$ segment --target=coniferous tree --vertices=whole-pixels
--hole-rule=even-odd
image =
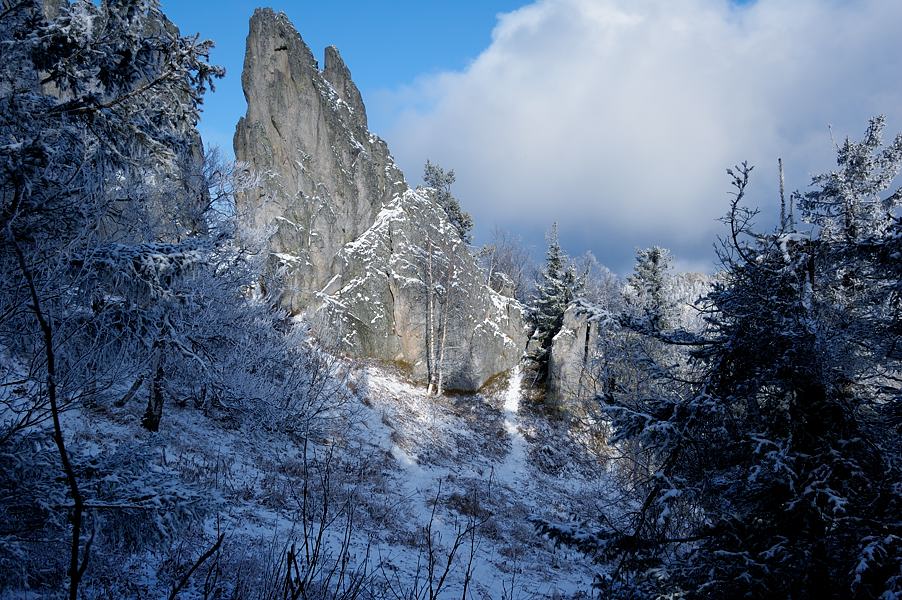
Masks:
[[[609,392],[605,398],[615,433],[613,443],[640,443],[649,468],[619,511],[606,514],[598,528],[544,526],[549,533],[618,566],[600,582],[610,597],[675,595],[694,598],[890,598],[902,594],[902,521],[899,427],[900,315],[900,190],[886,191],[902,169],[902,136],[882,146],[883,119],[873,119],[863,142],[847,141],[839,148],[836,171],[814,178],[814,190],[801,197],[801,216],[815,228],[807,235],[797,231],[762,234],[749,228],[756,211],[742,207],[752,169],[745,164],[730,172],[736,191],[726,222],[731,231],[719,250],[725,273],[706,300],[707,332],[694,340],[682,335],[678,343],[693,346],[690,376],[657,364],[651,371],[662,382],[643,398]]]
[[[424,182],[427,186],[436,189],[436,200],[444,210],[450,221],[458,232],[462,240],[467,244],[472,244],[472,229],[474,224],[470,214],[462,210],[458,200],[451,194],[451,187],[457,178],[453,170],[445,171],[442,167],[427,160],[424,170]]]
[[[545,264],[539,275],[531,308],[531,313],[535,326],[533,337],[537,342],[537,350],[533,357],[539,366],[540,374],[544,374],[547,368],[548,356],[554,336],[561,330],[565,310],[578,296],[584,284],[584,278],[577,273],[576,269],[562,249],[559,242],[557,224],[554,223],[548,235],[548,245]]]
[[[656,246],[645,249],[637,250],[634,271],[628,278],[629,290],[629,303],[638,317],[652,330],[658,331],[671,327],[673,319],[674,305],[667,292],[667,280],[672,263],[672,259],[669,250]]]

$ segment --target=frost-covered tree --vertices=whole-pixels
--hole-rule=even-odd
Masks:
[[[450,241],[446,237],[435,241],[431,238],[427,238],[423,268],[423,281],[425,288],[425,326],[427,394],[442,395],[445,389],[446,361],[449,321],[456,308],[459,270],[455,258],[460,241]]]
[[[153,1],[124,1],[57,3],[26,0],[4,4],[0,16],[0,189],[0,341],[10,369],[31,365],[23,374],[20,393],[4,412],[1,438],[13,445],[52,422],[52,438],[67,487],[65,503],[70,505],[71,541],[68,565],[69,597],[74,599],[87,568],[93,535],[85,539],[85,489],[78,476],[79,466],[67,448],[61,421],[65,409],[97,402],[141,363],[146,346],[156,346],[171,322],[165,307],[179,301],[170,288],[189,274],[206,240],[206,191],[186,176],[197,164],[195,124],[203,94],[220,70],[206,62],[211,43],[178,35]],[[46,489],[47,498],[30,498],[39,505],[57,494]],[[37,454],[18,454],[25,463]]]
[[[619,313],[623,308],[622,282],[618,276],[596,258],[593,253],[588,251],[578,259],[579,272],[584,274],[585,280],[585,285],[580,295],[589,303],[613,315]]]
[[[436,200],[444,210],[448,218],[455,228],[463,241],[468,244],[472,244],[472,229],[474,224],[470,214],[462,210],[458,200],[454,196],[451,191],[451,187],[456,179],[454,171],[450,170],[446,171],[438,165],[427,160],[424,170],[423,181],[426,186],[432,188],[436,191]]]
[[[530,308],[530,313],[534,322],[535,328],[533,335],[536,345],[536,351],[533,357],[539,367],[539,372],[542,376],[547,369],[548,357],[554,336],[561,330],[564,314],[568,305],[577,298],[584,285],[584,277],[580,275],[560,246],[557,227],[555,222],[548,235],[548,245],[544,267],[539,274]]]
[[[743,207],[751,170],[746,164],[730,171],[736,191],[726,222],[731,231],[719,250],[725,273],[708,297],[705,315],[708,327],[703,336],[671,338],[670,342],[693,346],[690,374],[675,373],[664,363],[650,370],[661,381],[657,393],[638,398],[610,392],[606,398],[615,433],[614,442],[640,443],[647,461],[643,481],[616,511],[610,511],[596,529],[550,526],[548,532],[618,566],[601,581],[609,596],[853,598],[892,598],[902,594],[902,526],[899,418],[902,321],[900,317],[900,189],[888,189],[902,169],[902,135],[883,146],[884,120],[873,119],[862,142],[847,141],[839,147],[836,170],[814,178],[812,191],[802,196],[801,213],[813,232],[758,233],[751,229],[755,211]]]
[[[675,306],[668,293],[668,281],[672,264],[672,258],[669,250],[656,246],[637,250],[634,270],[627,280],[628,285],[626,293],[627,302],[634,317],[643,321],[651,330],[662,330],[673,326]]]
[[[0,266],[9,285],[3,290],[5,332],[42,332],[40,336],[23,335],[8,342],[13,349],[61,354],[54,367],[79,366],[80,376],[111,382],[115,377],[99,374],[99,356],[120,342],[161,338],[170,327],[160,311],[178,301],[169,288],[188,273],[212,241],[204,215],[210,200],[202,176],[195,125],[203,94],[220,71],[205,61],[211,44],[178,35],[153,2],[79,2],[59,5],[55,18],[45,19],[42,2],[22,2],[5,12],[2,33],[6,59],[0,69],[2,116],[0,120],[0,186],[4,224]],[[96,384],[73,386],[92,394]],[[64,356],[69,350],[83,355]]]
[[[481,265],[486,274],[486,283],[497,291],[511,293],[515,299],[527,304],[531,291],[531,279],[535,269],[535,265],[521,239],[504,230],[496,227],[493,231],[491,242],[483,247],[478,255]]]
[[[87,597],[86,587],[110,597],[136,597],[122,558],[163,555],[193,527],[201,527],[218,500],[172,472],[156,433],[177,423],[167,416],[182,408],[250,432],[276,432],[301,443],[311,437],[328,437],[348,397],[339,368],[330,358],[308,344],[304,331],[276,309],[257,286],[264,255],[250,230],[237,237],[235,191],[253,184],[243,167],[203,157],[195,126],[204,92],[220,70],[206,63],[211,43],[180,35],[152,0],[46,2],[3,2],[0,16],[0,204],[0,474],[0,587],[4,595],[32,593],[55,597],[64,589],[68,598]],[[95,421],[109,423],[111,415],[124,430],[126,442],[106,444]],[[170,591],[173,598],[186,581],[180,575]],[[91,431],[101,442],[85,441],[78,431]],[[160,564],[141,565],[148,573]]]

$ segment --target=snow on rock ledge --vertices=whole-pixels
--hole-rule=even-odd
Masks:
[[[272,269],[282,273],[281,301],[291,312],[310,314],[314,332],[329,345],[348,354],[404,364],[418,381],[426,377],[427,289],[429,258],[432,254],[432,276],[437,352],[441,325],[447,323],[444,365],[446,388],[475,391],[493,376],[516,365],[527,341],[522,308],[515,300],[493,292],[485,283],[474,259],[428,191],[411,191],[383,141],[366,129],[366,116],[361,97],[336,49],[327,49],[325,69],[321,72],[314,57],[285,15],[259,8],[251,18],[242,82],[248,103],[247,115],[238,122],[234,140],[235,155],[261,177],[260,185],[239,195],[240,210],[248,216],[247,227],[267,232]]]

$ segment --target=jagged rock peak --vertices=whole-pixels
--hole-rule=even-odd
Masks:
[[[323,73],[324,78],[329,82],[344,102],[348,105],[352,112],[352,116],[355,124],[364,129],[368,127],[365,107],[359,90],[351,77],[350,71],[344,62],[336,46],[328,46],[325,50],[325,57]]]
[[[359,118],[323,75],[308,47],[285,15],[268,9],[257,9],[251,18],[242,80],[248,111],[238,124],[234,139],[235,155],[262,178],[260,187],[242,194],[238,199],[255,226],[269,226],[275,230],[270,238],[270,249],[284,257],[294,257],[293,266],[285,268],[286,283],[282,301],[291,312],[301,312],[311,305],[335,274],[334,260],[343,246],[360,236],[371,225],[382,206],[407,187],[403,175],[395,165],[384,142],[357,125]]]
[[[270,8],[256,8],[251,17],[249,34],[247,40],[247,52],[245,58],[245,69],[243,73],[247,73],[247,60],[254,57],[250,50],[257,50],[251,46],[251,41],[272,41],[272,46],[271,50],[275,52],[284,52],[288,55],[293,57],[298,66],[305,67],[318,71],[318,64],[313,54],[287,16],[282,12],[277,12]]]
[[[349,122],[367,130],[366,110],[359,90],[352,79],[350,71],[335,45],[325,48],[324,67],[321,72],[318,63],[313,53],[286,15],[269,8],[257,8],[251,18],[242,81],[247,97],[247,84],[243,78],[250,70],[249,61],[264,60],[264,52],[285,53],[285,61],[280,61],[290,67],[288,75],[292,77],[300,75],[299,82],[311,77],[314,84],[318,83],[320,76],[327,82],[339,99],[344,103],[351,114]]]
[[[261,177],[259,186],[238,194],[239,210],[250,226],[267,237],[271,271],[281,303],[294,314],[305,313],[317,338],[339,352],[404,365],[415,379],[423,380],[430,360],[442,365],[447,389],[474,390],[518,362],[526,341],[522,306],[485,286],[484,275],[442,208],[429,193],[410,190],[384,142],[366,129],[366,111],[346,65],[335,48],[326,49],[324,70],[320,71],[312,54],[285,15],[261,8],[252,17],[242,80],[248,104],[247,113],[238,123],[234,139],[235,155]],[[436,349],[433,359],[427,351],[427,331]]]

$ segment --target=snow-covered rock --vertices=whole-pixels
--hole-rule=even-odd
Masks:
[[[612,318],[608,312],[587,302],[577,301],[570,305],[565,311],[561,330],[553,337],[549,360],[547,388],[546,394],[549,400],[560,406],[566,406],[569,402],[591,398],[599,390],[595,377],[594,361],[598,358],[599,347],[598,340],[600,328],[612,326]]]
[[[432,253],[436,350],[441,323],[447,322],[445,381],[447,389],[476,390],[493,376],[516,365],[527,341],[520,304],[486,287],[476,262],[443,211],[427,192],[411,190],[389,153],[385,142],[367,130],[365,108],[348,70],[335,48],[326,49],[325,69],[321,72],[313,55],[285,15],[261,8],[251,18],[242,82],[248,102],[247,115],[239,121],[234,140],[236,157],[261,176],[260,186],[241,194],[241,209],[249,214],[248,225],[268,231],[273,270],[282,272],[281,303],[294,313],[307,312],[318,337],[339,352],[403,364],[417,380],[426,376],[428,257]],[[449,305],[447,320],[442,310]]]
[[[704,324],[701,316],[700,307],[704,304],[703,299],[711,290],[718,276],[694,272],[682,272],[676,274],[667,281],[667,294],[673,301],[677,310],[677,323],[679,327],[691,331],[700,331]]]

